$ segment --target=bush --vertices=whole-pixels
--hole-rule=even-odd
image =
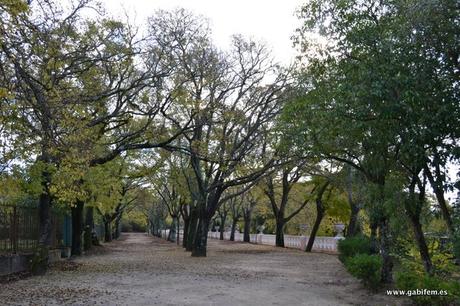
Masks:
[[[438,277],[427,275],[428,274],[419,275],[410,271],[396,272],[396,287],[401,290],[410,291],[412,301],[417,305],[430,305],[437,306],[460,305],[460,282],[453,280],[445,280]],[[423,295],[425,290],[435,290],[439,292],[445,293],[448,295],[442,295],[438,296],[434,295]]]
[[[379,286],[380,282],[380,278],[382,266],[382,260],[379,255],[358,254],[346,260],[345,265],[347,269],[352,275],[361,280],[364,286],[370,289],[375,289]]]
[[[339,258],[344,264],[347,259],[352,257],[358,254],[371,254],[371,243],[369,238],[365,236],[356,236],[348,238],[339,240],[338,245],[339,254]]]
[[[460,260],[460,234],[457,233],[453,240],[453,253],[458,262],[459,258]]]

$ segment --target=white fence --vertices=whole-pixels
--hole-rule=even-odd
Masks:
[[[337,237],[315,237],[315,239],[312,250],[316,251],[332,253],[338,253],[337,246],[337,241],[343,238]],[[285,247],[298,249],[305,250],[309,237],[307,236],[302,236],[284,235]],[[255,244],[259,244],[270,245],[275,246],[276,239],[276,235],[264,234],[250,234],[250,242]],[[215,239],[220,239],[220,232],[208,232],[208,238]],[[243,242],[243,233],[235,232],[235,241]],[[162,233],[162,238],[167,239],[170,230],[163,230]],[[231,232],[224,232],[224,240],[229,240]],[[182,232],[180,235],[182,239]]]
[[[315,237],[315,239],[312,250],[317,251],[334,253],[338,253],[337,246],[337,242],[342,238],[338,237]],[[284,241],[285,247],[298,249],[305,250],[309,237],[307,236],[302,236],[284,235]],[[250,243],[269,245],[275,246],[276,239],[276,235],[266,234],[250,234]],[[216,239],[220,238],[220,232],[208,232],[208,238]],[[235,231],[235,241],[243,241],[243,234]],[[224,240],[229,240],[230,236],[230,232],[224,232]]]

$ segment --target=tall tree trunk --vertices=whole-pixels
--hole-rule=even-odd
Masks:
[[[455,230],[453,224],[451,215],[444,196],[443,183],[441,176],[441,172],[439,162],[437,162],[437,158],[435,158],[435,163],[436,180],[433,176],[427,164],[425,167],[425,173],[435,194],[436,198],[449,232],[452,238],[454,236]]]
[[[356,235],[359,233],[359,229],[358,216],[360,210],[358,204],[357,206],[354,202],[350,202],[350,206],[351,210],[349,222],[346,234],[346,237],[351,237]]]
[[[86,208],[85,224],[84,239],[84,248],[85,250],[89,250],[91,248],[92,244],[92,233],[94,226],[94,207],[90,206]]]
[[[50,249],[52,242],[52,229],[51,206],[51,197],[49,193],[45,189],[41,194],[39,198],[39,245],[45,249]]]
[[[425,183],[421,183],[418,177],[419,175],[418,170],[413,176],[412,182],[409,187],[409,197],[404,201],[405,209],[406,213],[411,221],[414,232],[414,234],[419,250],[419,251],[425,270],[428,274],[432,274],[433,270],[433,267],[429,252],[424,235],[421,223],[420,222],[420,217],[421,211],[425,201],[425,191],[426,185]],[[419,193],[417,198],[415,192],[415,187],[418,181]]]
[[[48,251],[52,244],[53,236],[52,238],[53,228],[51,211],[52,199],[51,194],[49,190],[49,186],[51,182],[51,175],[47,169],[45,169],[41,172],[42,184],[42,192],[39,197],[39,203],[38,207],[39,213],[39,244],[47,263]],[[50,157],[46,150],[42,150],[43,152],[41,156],[38,160],[39,162],[43,162],[47,167],[50,162]]]
[[[188,251],[192,252],[195,241],[196,233],[197,235],[198,219],[198,211],[196,207],[192,207],[190,211],[190,220],[187,237],[186,251]]]
[[[49,250],[52,245],[52,241],[53,225],[51,213],[51,206],[52,202],[50,194],[48,190],[48,184],[43,184],[43,191],[39,198],[39,205],[38,209],[39,215],[39,251],[39,255],[36,259],[38,264],[36,268],[35,273],[40,274],[45,273],[48,267]]]
[[[203,213],[202,213],[199,219],[194,243],[192,252],[192,256],[195,257],[206,257],[207,245],[207,238],[209,229],[209,225],[211,220]]]
[[[76,205],[71,208],[72,222],[72,243],[71,254],[75,256],[80,256],[82,253],[82,244],[83,222],[83,214],[84,202],[77,199]]]
[[[311,233],[309,238],[308,239],[307,247],[306,247],[305,251],[310,253],[313,248],[313,244],[315,243],[316,234],[318,233],[319,227],[321,224],[322,219],[323,221],[324,214],[322,213],[316,215],[315,223],[313,224],[313,228],[311,229]]]
[[[114,225],[115,229],[115,233],[114,238],[117,239],[119,238],[121,234],[120,231],[120,224],[122,216],[122,212],[120,212],[117,216],[115,220],[115,224]]]
[[[248,213],[245,213],[243,217],[244,217],[244,224],[243,237],[243,241],[246,242],[250,242],[250,235],[251,217],[251,212],[246,212]]]
[[[346,234],[346,237],[350,237],[354,236],[358,233],[359,227],[358,221],[359,207],[353,198],[353,172],[351,166],[348,165],[346,166],[347,170],[346,189],[348,201],[351,210],[350,215],[349,222]]]
[[[235,241],[235,235],[236,227],[238,220],[238,218],[232,218],[232,223],[231,230],[230,241]]]
[[[378,243],[377,234],[378,222],[375,220],[370,219],[370,246],[371,250],[370,250],[372,254],[378,254],[379,250],[378,249]]]
[[[385,194],[385,175],[381,175],[374,178],[373,183],[377,185],[378,191],[377,198],[373,199],[375,200],[377,205],[374,208],[374,212],[375,216],[371,222],[376,222],[378,233],[378,247],[382,259],[381,282],[388,284],[393,281],[392,273],[393,267],[393,263],[390,252],[390,247],[391,243],[390,238],[389,218],[388,218],[385,205],[386,201]]]
[[[276,218],[276,230],[275,235],[276,233],[276,238],[275,245],[278,247],[284,247],[284,227],[285,223],[284,220],[284,216],[280,216]]]
[[[167,240],[171,242],[175,242],[176,234],[176,228],[177,218],[176,216],[172,216],[172,222],[170,227],[168,236]]]
[[[383,261],[381,276],[382,283],[391,283],[393,279],[392,276],[393,262],[390,253],[390,248],[389,225],[389,219],[383,216],[380,220],[378,230],[379,228],[380,251]]]
[[[182,245],[185,249],[187,246],[188,234],[190,222],[190,218],[185,218],[183,217],[184,226],[183,231]]]
[[[227,217],[225,213],[224,215],[222,215],[220,219],[221,219],[220,222],[221,220],[220,229],[220,240],[224,240],[224,235],[225,227],[226,217]]]
[[[433,267],[429,252],[424,235],[420,221],[416,216],[412,216],[410,217],[412,224],[412,228],[413,226],[415,236],[418,246],[422,261],[426,272],[430,274],[432,274],[433,270]]]
[[[104,238],[105,236],[105,242],[110,242],[112,241],[112,237],[111,220],[108,218],[104,220],[104,229],[105,233]]]
[[[325,210],[323,203],[323,196],[327,189],[330,183],[329,181],[326,181],[321,187],[316,197],[316,217],[315,222],[310,235],[309,240],[306,247],[306,252],[311,252],[312,250],[315,238],[318,231],[321,223],[324,216]]]
[[[150,234],[154,236],[155,236],[155,228],[154,224],[151,220],[149,221],[150,227]]]
[[[317,200],[317,212],[314,224],[306,247],[306,252],[311,252],[313,247],[317,232],[318,232],[321,223],[324,216],[324,208],[323,208],[321,200],[318,201],[318,198]]]
[[[176,241],[177,245],[180,245],[180,218],[178,215],[177,220],[176,235]]]

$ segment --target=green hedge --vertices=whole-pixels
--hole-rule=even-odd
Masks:
[[[346,268],[352,275],[361,280],[364,286],[370,289],[375,289],[379,286],[381,278],[382,261],[381,257],[377,255],[361,254],[356,255],[347,259],[345,263]]]
[[[339,259],[344,263],[350,258],[358,254],[371,254],[371,243],[369,238],[365,236],[356,236],[348,238],[339,240],[338,245],[339,255]]]

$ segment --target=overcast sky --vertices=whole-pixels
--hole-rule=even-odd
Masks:
[[[242,34],[260,40],[265,41],[272,50],[274,57],[279,61],[288,65],[295,55],[290,38],[299,24],[299,20],[295,16],[295,11],[306,1],[298,0],[220,0],[102,0],[109,12],[119,15],[126,10],[132,20],[135,12],[136,22],[139,26],[144,24],[147,17],[151,15],[156,9],[171,9],[182,7],[209,18],[215,41],[218,46],[224,48],[229,45],[231,34]]]

